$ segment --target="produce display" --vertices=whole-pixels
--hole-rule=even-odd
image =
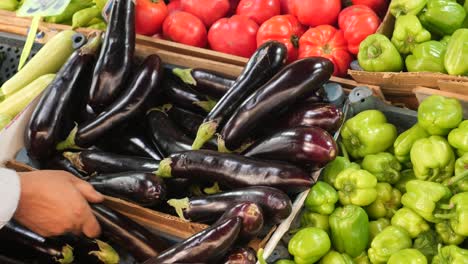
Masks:
[[[359,65],[363,70],[373,72],[397,72],[405,70],[409,72],[430,72],[447,73],[451,75],[468,75],[468,61],[466,57],[466,45],[468,38],[467,20],[468,22],[468,1],[432,0],[403,1],[393,0],[389,7],[390,12],[396,19],[393,32],[391,36],[376,34],[369,35],[360,46],[358,56]]]

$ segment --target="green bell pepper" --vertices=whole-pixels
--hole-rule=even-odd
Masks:
[[[450,203],[443,208],[445,209],[450,208],[450,213],[440,213],[433,215],[437,218],[450,220],[451,227],[456,234],[463,236],[468,236],[468,192],[465,192],[456,194],[450,199]]]
[[[366,252],[363,252],[361,255],[353,259],[354,263],[357,264],[371,264],[371,263],[368,257]]]
[[[403,228],[395,226],[388,226],[380,233],[375,237],[371,244],[371,248],[368,250],[368,254],[370,261],[374,264],[386,263],[389,259],[392,254],[397,252],[403,249],[412,247],[412,241],[408,233]]]
[[[372,154],[365,156],[361,164],[362,168],[372,173],[376,177],[379,182],[387,182],[393,184],[399,180],[400,176],[400,172],[402,168],[401,164],[398,161],[393,155],[387,152],[380,152],[382,153]]]
[[[379,34],[372,34],[367,37],[364,41],[362,41],[359,47],[358,58],[359,65],[366,71],[373,72],[400,72],[403,68],[403,61],[397,49],[389,39],[385,35]]]
[[[390,226],[390,221],[386,218],[381,218],[379,219],[374,221],[370,221],[369,224],[369,244],[371,243],[374,238],[388,226]]]
[[[455,161],[455,175],[458,176],[467,171],[468,171],[468,153],[466,153]],[[457,192],[468,192],[468,179],[466,178],[465,178],[458,181],[456,187]]]
[[[413,247],[414,248],[418,250],[425,255],[429,263],[430,262],[431,262],[434,256],[437,255],[438,251],[438,245],[443,242],[438,238],[437,232],[431,229],[427,231],[422,233],[414,240]]]
[[[294,261],[286,259],[281,259],[283,260],[279,260],[274,263],[276,264],[296,264]]]
[[[377,182],[377,178],[373,175],[367,171],[349,168],[340,173],[337,177],[335,183],[335,187],[338,191],[339,199],[341,204],[345,205],[354,204],[352,205],[364,206],[368,205],[375,201],[377,197],[377,192],[376,188]]]
[[[426,258],[419,250],[411,248],[412,249],[403,249],[393,254],[392,254],[387,263],[388,264],[426,264],[428,263]]]
[[[342,171],[348,168],[351,168],[360,169],[360,165],[349,160],[349,156],[346,150],[346,149],[342,143],[339,143],[340,149],[343,155],[344,156],[338,156],[332,161],[327,164],[324,169],[323,172],[322,176],[324,181],[329,184],[329,185],[334,186],[337,175]]]
[[[332,242],[335,249],[341,253],[345,253],[354,258],[358,256],[367,248],[369,236],[369,222],[367,214],[361,207],[353,205],[346,205],[346,206],[337,208],[330,216],[329,220],[330,224]]]
[[[323,215],[306,210],[305,209],[303,213],[302,213],[300,222],[302,228],[309,227],[316,227],[322,229],[328,233],[329,231],[329,216],[327,215]]]
[[[319,263],[322,264],[354,264],[353,259],[345,253],[341,254],[339,252],[332,250],[331,250],[321,259]]]
[[[405,229],[407,231],[411,238],[415,238],[424,232],[429,231],[430,227],[426,221],[419,215],[415,212],[409,208],[403,207],[397,211],[390,221],[393,226],[398,226]]]
[[[409,170],[403,170],[401,173],[401,175],[400,180],[393,186],[396,188],[403,194],[406,193],[406,184],[408,181],[415,180],[417,179],[412,169],[407,169]]]
[[[69,4],[61,14],[53,16],[49,16],[45,18],[45,21],[49,23],[53,23],[60,24],[66,21],[71,20],[74,14],[79,11],[86,8],[93,6],[93,2],[90,0],[71,0]]]
[[[395,16],[395,17],[399,17],[401,15],[405,15],[409,14],[416,15],[424,8],[427,2],[427,0],[392,0],[389,7],[391,14]]]
[[[312,212],[315,212],[321,214],[328,215],[332,213],[335,208],[335,204],[338,200],[338,194],[334,188],[327,183],[322,181],[318,181],[311,189],[306,198],[305,203],[305,208]]]
[[[437,41],[429,41],[416,45],[412,51],[412,55],[407,56],[405,61],[408,72],[433,72],[448,73],[445,69],[444,63],[444,59],[447,48],[447,46]]]
[[[445,244],[452,245],[457,245],[461,244],[464,240],[464,237],[458,234],[453,230],[449,221],[445,221],[435,224],[435,228],[440,240]]]
[[[441,182],[453,175],[455,163],[455,154],[445,138],[438,136],[431,136],[431,137],[418,140],[414,144],[410,153],[411,161],[413,165],[413,169],[416,177],[423,180]]]
[[[463,28],[455,31],[452,36],[447,47],[447,50],[445,55],[444,64],[448,74],[453,75],[468,75],[468,48],[465,44],[468,40],[468,29]]]
[[[430,136],[419,124],[415,124],[414,126],[400,134],[396,139],[394,143],[394,152],[395,156],[400,163],[405,163],[410,161],[410,151],[415,141],[420,140],[418,139],[426,138]]]
[[[72,18],[72,28],[74,29],[87,26],[90,22],[92,20],[95,18],[99,17],[102,11],[95,6],[84,9],[83,9],[75,13]]]
[[[104,8],[107,3],[107,0],[93,0],[93,1],[97,7],[101,10]]]
[[[463,109],[459,101],[455,99],[452,99],[437,95],[432,95],[427,98],[419,105],[418,112],[418,121],[419,125],[425,129],[429,134],[434,135],[447,136],[452,129],[457,127],[462,122],[463,118]]]
[[[465,9],[459,4],[455,1],[451,0],[428,0],[426,8],[424,8],[419,16],[419,18],[424,27],[432,33],[441,36],[447,35],[451,35],[458,29],[462,26],[466,15]]]
[[[397,132],[395,126],[387,122],[385,115],[381,112],[377,110],[367,110],[358,114],[345,122],[341,131],[342,141],[346,149],[351,156],[356,159],[363,158],[367,155],[379,153],[384,151],[392,145],[397,136]]]
[[[327,233],[323,230],[319,228],[312,227],[308,227],[300,230],[292,237],[288,244],[288,250],[290,254],[294,256],[295,263],[300,264],[309,264],[314,263],[322,257],[330,250],[331,246],[330,238]]]
[[[16,0],[4,0],[0,1],[0,10],[15,11],[17,9],[18,5],[18,1]]]
[[[411,209],[427,221],[436,223],[441,221],[433,215],[435,210],[439,208],[439,204],[441,204],[449,199],[452,195],[452,194],[449,188],[443,185],[438,183],[418,180],[413,180],[408,182],[406,186],[407,192],[402,196],[401,201],[404,206]]]
[[[377,197],[375,201],[369,205],[366,209],[368,216],[372,219],[376,219],[384,217],[385,218],[391,218],[394,214],[401,206],[401,192],[395,188],[394,188],[388,183],[379,182],[376,186],[377,193]]]
[[[418,19],[415,15],[401,15],[396,18],[395,26],[391,40],[394,45],[401,54],[407,54],[411,53],[417,44],[425,42],[430,40],[431,36],[430,32],[423,28],[423,27]]]
[[[450,245],[448,246],[442,247],[439,249],[439,253],[434,258],[432,262],[432,264],[466,264],[468,263],[468,251],[467,249],[463,249],[454,245]]]
[[[464,120],[459,124],[458,128],[451,130],[448,136],[448,141],[451,146],[457,149],[458,154],[462,157],[463,154],[468,152],[468,120]]]

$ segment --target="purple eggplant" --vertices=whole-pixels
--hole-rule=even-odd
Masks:
[[[162,237],[153,234],[143,227],[127,217],[115,211],[110,209],[103,205],[94,204],[91,205],[93,212],[101,226],[104,235],[109,238],[110,241],[123,248],[124,248],[139,261],[142,262],[152,257],[156,256],[161,252],[170,247],[170,243]]]
[[[253,249],[249,247],[250,248],[235,248],[229,252],[227,256],[224,260],[223,264],[254,264],[257,262],[256,253]]]
[[[199,149],[209,140],[215,135],[238,107],[252,93],[271,79],[283,66],[286,61],[287,54],[287,50],[284,44],[274,41],[269,41],[260,46],[248,61],[246,66],[235,82],[225,95],[220,99],[213,109],[209,112],[202,125],[199,127],[196,138],[192,145],[193,149]]]
[[[203,181],[218,182],[223,186],[230,188],[237,188],[253,186],[267,186],[274,187],[293,194],[303,191],[311,187],[314,183],[308,173],[300,168],[286,163],[265,161],[246,157],[236,154],[224,153],[208,150],[194,150],[176,153],[161,161],[156,175],[167,178],[188,178],[192,181],[197,182]]]
[[[60,170],[66,171],[82,179],[86,179],[88,176],[80,171],[67,159],[61,154],[57,154],[48,160],[41,163],[41,169]]]
[[[263,227],[264,221],[263,212],[260,206],[252,202],[246,202],[238,204],[231,208],[222,215],[218,221],[219,222],[225,219],[235,217],[240,217],[242,220],[242,227],[240,237],[241,238],[247,241],[257,236]]]
[[[199,222],[209,222],[214,221],[220,217],[225,212],[238,204],[246,202],[252,202],[261,206],[264,213],[264,219],[269,220],[277,224],[290,215],[292,208],[292,203],[288,196],[283,192],[275,188],[258,186],[219,193],[212,195],[188,198],[168,200],[168,203],[173,206],[180,217],[186,219]]]
[[[142,206],[154,206],[159,204],[166,196],[166,187],[163,181],[159,178],[154,176],[154,174],[146,172],[120,172],[122,173],[104,174],[91,177],[89,181],[94,188],[100,192],[107,195],[113,196],[136,203]]]
[[[337,154],[337,146],[332,136],[324,130],[318,127],[294,127],[296,128],[286,129],[278,132],[269,137],[259,140],[248,148],[243,154],[248,157],[270,160],[282,161],[291,163],[306,168],[317,168],[322,167],[330,161],[334,160]]]
[[[191,85],[192,88],[202,93],[217,99],[222,98],[227,92],[235,83],[235,79],[230,78],[219,73],[197,68],[193,69],[188,69],[174,68],[173,73],[181,79],[185,83]]]
[[[275,121],[278,112],[299,102],[315,94],[318,89],[327,81],[329,80],[333,72],[333,64],[330,60],[320,57],[310,57],[293,62],[279,72],[267,83],[252,94],[240,105],[227,122],[220,133],[225,147],[230,150],[236,150],[242,146],[246,139],[256,134],[262,127],[266,123]]]
[[[175,123],[185,132],[191,137],[195,137],[197,132],[198,127],[202,124],[203,120],[204,117],[200,115],[184,109],[172,105],[168,111],[167,112],[168,115],[171,120]]]
[[[331,133],[336,132],[340,127],[343,120],[343,113],[340,109],[335,106],[331,104],[319,103],[311,103],[307,101],[294,106],[283,115],[278,123],[279,127],[284,129],[288,128],[292,128],[301,126],[312,127],[319,127]]]
[[[79,152],[64,152],[63,156],[71,162],[75,168],[88,175],[110,173],[115,173],[133,171],[152,172],[157,170],[159,166],[159,161],[149,158],[142,157],[121,155],[112,153],[95,150],[86,150]]]
[[[234,217],[221,221],[181,242],[175,245],[163,252],[158,256],[147,260],[143,264],[159,264],[182,263],[216,263],[223,258],[226,253],[236,241],[240,232],[242,224],[242,220],[238,217]]]

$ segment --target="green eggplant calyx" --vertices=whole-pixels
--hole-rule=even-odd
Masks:
[[[57,144],[56,149],[59,151],[61,151],[69,149],[82,150],[82,148],[78,147],[75,142],[76,134],[78,130],[78,125],[79,124],[75,123],[75,126],[65,140]]]
[[[164,178],[171,178],[172,176],[172,169],[171,164],[172,166],[172,160],[169,158],[165,158],[167,159],[163,159],[160,163],[160,165],[157,171],[155,172],[156,176]]]
[[[209,195],[216,194],[222,192],[221,188],[219,186],[218,182],[215,182],[213,186],[206,188],[204,188],[204,193],[209,194]]]
[[[96,239],[95,243],[97,243],[99,248],[99,250],[97,251],[93,251],[89,252],[90,255],[94,255],[95,256],[104,263],[107,264],[118,264],[120,260],[120,258],[117,252],[108,244],[102,241]]]
[[[223,153],[232,153],[232,151],[228,149],[227,148],[225,144],[225,142],[221,135],[219,134],[218,133],[217,140],[218,152]]]
[[[208,113],[214,108],[217,102],[211,99],[206,100],[208,101],[199,101],[192,103],[198,106]]]
[[[367,55],[369,59],[374,59],[379,57],[382,53],[382,51],[380,47],[374,45],[370,45],[367,50]]]
[[[73,166],[79,170],[80,172],[87,173],[84,169],[84,165],[80,157],[81,152],[64,152],[63,155],[67,160],[71,162]]]
[[[62,249],[62,251],[61,253],[63,258],[62,259],[54,258],[55,261],[62,264],[68,264],[73,263],[74,260],[73,249],[74,248],[69,245],[65,245]]]
[[[157,111],[167,114],[168,111],[172,108],[172,104],[165,104],[159,107],[150,108],[146,113],[147,114],[151,113],[149,112]]]
[[[260,248],[257,253],[257,258],[259,263],[262,264],[267,264],[267,263],[263,255],[264,255],[264,249],[262,248]]]
[[[179,77],[184,83],[191,85],[196,86],[197,84],[196,80],[193,78],[192,73],[191,75],[192,70],[191,68],[187,69],[176,68],[172,70],[173,74]]]
[[[204,122],[199,128],[195,139],[192,145],[192,150],[197,150],[204,146],[203,145],[215,135],[218,126],[218,122],[217,122],[213,120],[213,121]]]
[[[187,198],[177,199],[171,199],[167,201],[168,204],[174,208],[177,214],[182,220],[187,221],[189,220],[185,218],[183,211],[183,209],[187,209],[189,206],[189,198],[185,197]]]
[[[93,32],[89,39],[88,43],[83,46],[80,51],[80,54],[95,54],[99,48],[102,42],[102,38],[101,37],[102,33],[100,32]]]

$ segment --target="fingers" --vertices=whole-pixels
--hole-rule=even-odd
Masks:
[[[98,222],[92,212],[91,208],[88,205],[88,209],[87,209],[85,214],[84,215],[82,228],[81,232],[85,235],[90,238],[94,238],[99,236],[101,232],[100,226]]]
[[[103,195],[95,190],[89,183],[74,177],[72,181],[77,190],[78,190],[88,202],[95,203],[99,203],[103,201],[104,199]]]

